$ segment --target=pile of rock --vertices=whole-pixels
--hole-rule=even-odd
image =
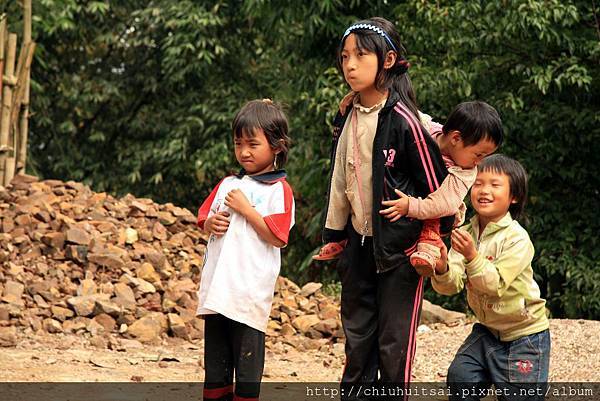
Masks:
[[[51,180],[41,181],[31,176],[17,176],[8,188],[0,188],[0,327],[23,327],[36,331],[42,330],[51,333],[75,333],[93,336],[111,333],[152,343],[167,335],[193,340],[202,337],[203,321],[195,317],[196,297],[206,238],[197,228],[195,216],[189,211],[170,204],[160,205],[148,199],[138,199],[130,195],[117,199],[104,193],[95,193],[80,183]],[[306,335],[311,338],[340,338],[339,306],[319,291],[320,284],[310,283],[301,289],[289,280],[279,279],[268,336]]]
[[[323,294],[321,290],[323,284],[311,282],[301,288],[291,281],[283,277],[278,278],[271,315],[266,335],[298,348],[313,349],[328,343],[335,343],[343,341],[343,331],[341,325],[340,310],[339,303],[332,298]]]
[[[137,199],[130,195],[118,200],[105,193],[95,193],[80,183],[50,180],[41,182],[30,176],[17,176],[8,188],[0,189],[0,326],[27,326],[36,331],[41,329],[51,333],[67,332],[92,334],[116,332],[145,341],[154,341],[164,333],[188,339],[200,338],[202,334],[202,321],[194,317],[195,297],[206,240],[195,226],[195,216],[187,210],[169,204],[159,205],[148,199]]]

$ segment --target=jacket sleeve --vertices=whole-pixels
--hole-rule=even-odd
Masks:
[[[345,229],[350,213],[350,205],[345,192],[346,187],[345,176],[346,148],[346,136],[343,132],[343,127],[345,123],[345,114],[338,112],[334,121],[334,137],[332,143],[331,158],[331,168],[326,207],[323,218],[323,230],[322,234],[323,242],[336,242],[346,239],[347,235]],[[349,112],[347,106],[345,112]]]
[[[464,257],[460,254],[452,249],[448,253],[448,271],[441,275],[433,275],[431,282],[435,291],[443,295],[453,295],[462,291],[464,287],[466,278],[465,274]]]
[[[465,177],[458,175],[467,170],[452,168],[448,168],[449,173],[438,188],[424,199],[411,197],[409,200],[409,208],[407,216],[423,220],[439,218],[446,216],[452,216],[458,212],[468,191],[474,180],[475,173]]]
[[[329,200],[325,225],[325,228],[340,230],[344,229],[350,213],[350,204],[346,192],[346,162],[347,132],[342,132],[338,142],[330,185],[329,194]]]
[[[499,257],[495,260],[488,260],[484,255],[478,254],[473,260],[465,263],[466,272],[469,282],[478,292],[497,297],[502,297],[505,292],[519,275],[530,265],[534,255],[534,248],[528,236],[516,233],[507,237],[502,247]]]

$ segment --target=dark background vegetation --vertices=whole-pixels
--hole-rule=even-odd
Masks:
[[[498,108],[508,137],[501,151],[522,161],[530,175],[529,220],[526,225],[536,247],[534,269],[553,316],[600,319],[600,302],[598,169],[600,144],[600,30],[596,0],[400,1],[338,0],[300,1],[262,0],[121,0],[117,1],[35,0],[33,39],[38,43],[32,77],[32,114],[28,171],[45,178],[82,181],[96,190],[120,195],[129,193],[195,209],[220,177],[236,169],[231,146],[230,122],[237,109],[248,99],[270,97],[287,105],[294,143],[288,168],[296,199],[297,223],[284,259],[283,273],[301,283],[308,280],[335,281],[334,268],[312,265],[309,256],[320,244],[320,225],[329,161],[330,123],[338,101],[347,90],[335,66],[335,51],[344,30],[353,21],[375,15],[384,16],[397,24],[412,64],[410,72],[422,110],[441,122],[457,102],[481,98]],[[8,12],[10,29],[20,33],[21,12],[18,0],[0,1],[0,12]],[[426,297],[450,307],[465,308],[464,296],[438,297],[429,289]]]

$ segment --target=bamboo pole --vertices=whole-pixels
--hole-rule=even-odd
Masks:
[[[10,150],[6,153],[5,164],[4,182],[4,186],[7,186],[11,181],[15,174],[15,160],[16,138],[14,130],[10,128],[9,133],[8,143]]]
[[[4,187],[10,183],[6,180],[7,172],[7,164],[6,162],[9,151],[13,151],[13,149],[9,144],[10,120],[10,114],[12,102],[12,88],[16,82],[14,75],[17,38],[17,34],[9,33],[8,38],[4,75],[3,79],[4,85],[3,90],[0,126],[0,181]]]
[[[25,98],[27,87],[27,77],[28,77],[35,47],[35,43],[31,42],[22,47],[20,53],[16,71],[16,85],[13,91],[12,98],[12,102],[9,120],[9,142],[12,146],[13,151],[9,152],[6,161],[6,170],[4,180],[7,184],[11,181],[15,174],[19,172],[18,162],[20,146],[22,142],[22,133],[20,129],[19,112],[22,111],[22,105]]]
[[[20,52],[16,70],[15,72],[16,80],[16,84],[13,93],[10,118],[11,127],[16,126],[20,110],[25,98],[27,86],[27,81],[33,57],[33,53],[35,48],[35,42],[31,42],[27,45],[22,47]]]
[[[4,62],[5,58],[4,53],[5,53],[6,35],[6,15],[2,15],[0,18],[0,106],[2,103],[2,90],[3,84]]]
[[[19,123],[19,135],[17,143],[16,160],[16,174],[25,174],[27,151],[28,138],[29,120],[30,86],[30,69],[33,55],[35,48],[35,44],[29,46],[32,42],[32,7],[31,0],[23,0],[24,29],[23,32],[23,48],[30,47],[26,65],[26,69],[27,73],[25,77],[24,85],[25,89],[24,97],[21,106],[21,117]]]

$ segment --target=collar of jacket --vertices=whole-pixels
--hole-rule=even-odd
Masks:
[[[380,113],[386,110],[386,111],[393,108],[400,99],[400,97],[398,93],[392,88],[390,88],[389,91],[388,97],[385,104],[381,110]],[[342,116],[346,116],[351,109],[352,111],[353,105],[352,101],[345,109],[343,114],[339,113],[339,110],[338,113]]]
[[[285,180],[286,176],[286,171],[283,169],[276,170],[257,175],[248,175],[244,169],[242,168],[238,174],[236,174],[237,178],[241,178],[246,175],[251,178],[259,182],[266,184],[273,184],[277,182]]]
[[[483,233],[489,235],[512,224],[513,220],[509,212],[507,212],[499,221],[495,222],[489,222],[486,226]],[[479,216],[480,215],[476,214],[471,218],[470,222],[472,229],[477,239],[480,236],[479,229]]]

